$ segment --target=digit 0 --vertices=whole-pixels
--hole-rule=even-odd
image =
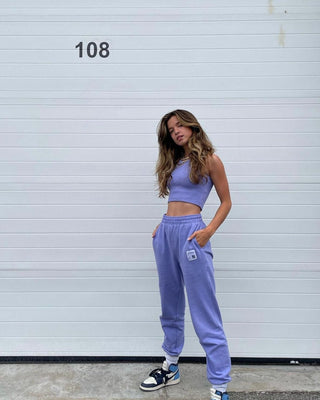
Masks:
[[[96,56],[98,51],[97,46],[98,45],[94,42],[89,42],[87,46],[87,55],[91,58],[97,57]],[[92,50],[93,48],[93,52]]]

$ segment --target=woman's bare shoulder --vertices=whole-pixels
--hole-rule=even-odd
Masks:
[[[220,158],[219,156],[214,153],[207,158],[207,166],[209,171],[212,172],[218,171],[222,169],[224,169],[223,163]]]

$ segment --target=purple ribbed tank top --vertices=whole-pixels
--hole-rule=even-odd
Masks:
[[[194,204],[198,206],[202,209],[208,197],[213,185],[212,179],[208,176],[202,180],[199,184],[192,183],[189,176],[190,172],[190,163],[188,159],[186,162],[178,162],[176,167],[172,173],[172,178],[169,183],[168,186],[170,192],[169,195],[168,202],[178,201],[190,203]]]

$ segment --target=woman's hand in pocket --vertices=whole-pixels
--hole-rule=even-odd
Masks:
[[[152,234],[152,238],[154,238],[158,229],[160,224],[158,224],[154,230]]]
[[[210,240],[211,236],[206,228],[196,231],[191,235],[188,238],[189,241],[195,238],[195,239],[200,247],[204,247],[207,243]]]

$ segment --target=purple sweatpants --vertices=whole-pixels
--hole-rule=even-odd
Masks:
[[[231,366],[227,341],[224,333],[220,311],[216,298],[211,246],[209,241],[202,249],[195,239],[188,241],[188,237],[197,230],[203,229],[205,225],[200,214],[177,217],[164,216],[153,240],[153,246],[158,270],[162,312],[160,319],[164,335],[163,349],[168,354],[174,356],[180,355],[184,344],[184,326],[185,304],[184,286],[185,286],[192,320],[194,328],[207,357],[207,372],[208,380],[213,384],[221,384],[229,382],[231,379],[229,375]]]

